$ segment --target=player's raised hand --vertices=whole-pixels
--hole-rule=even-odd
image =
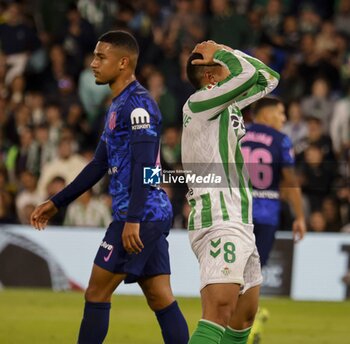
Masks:
[[[31,215],[31,219],[30,220],[33,227],[39,230],[43,230],[46,226],[50,218],[55,215],[58,211],[58,210],[54,204],[51,200],[48,200],[43,203],[37,206]]]
[[[298,242],[303,239],[304,236],[306,232],[306,227],[305,220],[303,219],[296,219],[295,221],[294,219],[292,230],[293,230],[293,234],[294,242]]]
[[[138,223],[134,223],[126,222],[123,229],[122,238],[123,246],[125,249],[129,254],[136,253],[140,253],[144,247],[139,235],[140,228],[140,224]]]
[[[198,53],[202,55],[204,59],[196,59],[191,62],[194,65],[213,65],[217,64],[213,61],[213,57],[216,51],[221,49],[224,47],[223,46],[213,41],[204,41],[204,42],[197,44],[193,50],[192,53]]]

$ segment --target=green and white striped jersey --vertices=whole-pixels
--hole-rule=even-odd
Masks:
[[[258,60],[236,50],[231,52],[223,48],[214,54],[214,61],[228,68],[231,73],[228,77],[214,86],[210,85],[196,92],[188,99],[183,108],[182,158],[183,170],[206,175],[211,174],[223,176],[222,181],[218,186],[209,183],[200,185],[192,182],[191,178],[187,179],[189,190],[187,197],[192,209],[189,217],[188,226],[189,231],[201,229],[201,235],[207,230],[230,223],[239,224],[252,224],[252,198],[250,181],[244,164],[239,141],[246,134],[242,115],[240,110],[256,100],[271,92],[278,84],[279,74],[275,72]]]

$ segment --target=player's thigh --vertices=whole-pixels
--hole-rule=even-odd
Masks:
[[[216,284],[210,284],[204,287],[201,291],[202,306],[203,318],[214,322],[226,327],[233,313],[237,304],[240,288],[240,284],[230,283],[218,283]]]
[[[168,306],[175,301],[171,288],[170,281],[170,274],[163,274],[161,275],[151,276],[140,279],[138,282],[145,296],[150,307],[153,311],[157,311],[163,309]]]
[[[256,286],[249,289],[243,294],[239,296],[236,308],[231,318],[229,325],[233,328],[238,330],[247,328],[253,325],[255,315],[258,309],[259,298],[260,292],[260,286]]]
[[[88,287],[85,293],[85,300],[92,302],[109,302],[114,291],[125,278],[127,276],[124,274],[119,274],[113,273],[102,268],[95,264],[94,263],[92,270],[90,278]]]

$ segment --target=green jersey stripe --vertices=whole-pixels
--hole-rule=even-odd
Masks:
[[[223,221],[229,221],[229,216],[226,205],[223,192],[221,190],[220,192],[220,202],[222,213],[222,217]]]
[[[190,109],[193,113],[203,112],[222,105],[234,100],[234,99],[250,88],[256,83],[257,79],[257,73],[254,67],[249,63],[248,63],[254,71],[249,78],[246,76],[246,81],[240,84],[237,78],[237,82],[236,85],[233,84],[226,93],[219,94],[216,92],[210,93],[212,92],[207,93],[208,97],[212,96],[213,97],[195,101],[189,100],[188,105]],[[220,50],[214,53],[214,61],[226,65],[230,72],[230,75],[224,80],[218,83],[217,86],[219,88],[228,83],[234,78],[239,76],[245,72],[243,68],[242,63],[247,63],[247,61],[240,57],[235,56],[233,53],[226,50]]]
[[[242,222],[246,224],[250,223],[249,222],[249,201],[248,197],[244,178],[243,173],[242,171],[244,166],[244,162],[240,147],[241,146],[237,143],[235,155],[236,167],[239,178],[239,189],[241,197],[241,208]]]
[[[240,86],[234,89],[233,89],[226,93],[211,99],[195,102],[188,101],[188,105],[191,111],[195,113],[206,111],[212,108],[214,108],[231,101],[256,83],[257,78],[257,74],[254,74],[252,77]]]
[[[228,139],[229,117],[229,113],[228,109],[225,109],[222,113],[220,118],[219,129],[219,151],[223,166],[228,184],[230,191],[231,195],[232,194],[231,183],[229,173],[229,144]]]
[[[210,194],[208,193],[200,196],[202,200],[202,204],[201,219],[202,228],[206,228],[212,226],[212,208]]]
[[[196,203],[195,199],[191,199],[190,198],[189,203],[191,207],[191,211],[189,215],[188,226],[188,230],[193,230],[195,229],[194,224],[194,217],[196,212],[196,208],[195,210]]]

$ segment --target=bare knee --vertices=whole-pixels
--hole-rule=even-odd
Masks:
[[[211,321],[221,325],[225,327],[227,326],[231,317],[233,310],[233,305],[231,301],[229,300],[219,300],[209,306],[208,306],[203,309],[203,318]]]
[[[156,290],[155,290],[150,289],[145,292],[146,299],[149,306],[153,311],[157,311],[161,310],[165,308],[175,301],[175,300],[171,292],[172,291],[163,290],[165,291],[160,292]]]
[[[85,301],[90,302],[110,302],[111,300],[111,293],[107,291],[92,285],[89,285],[85,292]]]

